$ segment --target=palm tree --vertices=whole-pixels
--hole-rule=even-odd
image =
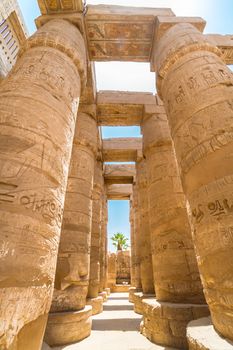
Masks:
[[[111,238],[112,242],[113,240],[113,244],[117,249],[118,250],[127,250],[128,246],[129,247],[127,243],[128,239],[128,238],[125,237],[123,233],[118,232],[114,234]]]

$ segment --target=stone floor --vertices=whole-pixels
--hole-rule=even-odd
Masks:
[[[79,343],[67,346],[53,348],[53,350],[121,350],[174,350],[174,349],[158,346],[153,344],[144,337],[138,332],[141,320],[141,316],[133,312],[133,304],[128,302],[128,293],[114,293],[109,296],[108,302],[104,304],[104,312],[93,317],[92,333],[90,337]]]

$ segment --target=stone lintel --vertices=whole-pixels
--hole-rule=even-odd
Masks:
[[[163,105],[145,105],[144,107],[144,111],[143,118],[144,118],[154,115],[162,114],[166,114],[166,113],[165,109]]]
[[[82,12],[85,8],[83,0],[38,0],[38,3],[41,13],[44,14],[64,13],[69,12]]]
[[[136,174],[135,165],[133,164],[107,164],[109,165],[105,165],[104,176],[106,185],[107,184],[131,184],[133,183],[134,177]]]
[[[154,32],[154,21],[157,16],[175,16],[171,9],[165,8],[157,9],[151,8],[131,7],[108,5],[89,5],[87,9],[86,22],[87,34],[89,41],[89,53],[92,60],[99,61],[109,61],[113,60],[118,61],[137,61],[148,62],[151,54],[151,45]]]
[[[132,195],[132,185],[128,184],[121,184],[115,185],[117,184],[112,184],[110,185],[106,185],[107,193],[107,199],[110,200],[130,200],[130,196]]]
[[[231,65],[233,64],[233,34],[229,35],[211,34],[207,34],[209,35],[205,35],[211,42],[221,50],[222,54],[222,58],[226,64]]]
[[[137,156],[138,152],[142,152],[142,139],[140,138],[113,138],[109,139],[103,139],[102,146],[103,160],[106,162],[132,162],[137,160]]]
[[[165,33],[169,29],[177,24],[185,23],[189,23],[193,25],[195,27],[201,32],[203,32],[205,28],[206,22],[205,20],[200,17],[168,17],[158,16],[155,21],[155,30],[152,47],[151,64],[151,71],[156,71],[156,67],[153,66],[155,50],[156,44]]]
[[[152,93],[140,92],[109,91],[100,91],[97,95],[97,107],[98,121],[99,125],[104,126],[129,126],[140,125],[143,115],[144,104],[149,106],[156,104],[156,97]]]

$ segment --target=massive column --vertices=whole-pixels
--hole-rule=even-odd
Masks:
[[[162,106],[153,106],[151,111],[146,109],[142,125],[143,141],[143,148],[146,160],[148,179],[149,206],[151,229],[151,241],[156,301],[149,301],[145,303],[144,314],[144,332],[149,338],[158,343],[183,349],[187,349],[186,330],[187,323],[196,318],[208,315],[208,307],[194,304],[205,304],[203,292],[196,259],[186,207],[185,198],[183,193],[175,155],[166,115]],[[161,311],[153,313],[153,308]]]
[[[206,298],[209,305],[214,326],[223,336],[233,340],[233,276],[232,253],[233,243],[232,234],[233,230],[232,201],[233,179],[233,134],[232,129],[233,107],[233,76],[231,71],[220,59],[221,52],[215,47],[191,24],[177,24],[167,31],[157,43],[155,52],[157,72],[157,86],[159,94],[164,102],[168,117],[180,169],[183,188],[188,200],[190,208],[189,212],[193,228],[193,237]]]
[[[148,294],[153,294],[154,292],[153,272],[152,263],[151,245],[150,226],[150,219],[148,211],[148,190],[147,177],[146,160],[142,158],[136,162],[136,179],[138,190],[138,209],[140,217],[140,223],[138,235],[138,239],[140,262],[140,272],[142,288],[143,293]]]
[[[79,101],[81,82],[85,84],[86,57],[83,39],[78,29],[67,21],[57,19],[49,22],[40,29],[27,41],[13,70],[0,86],[0,108],[1,112],[0,125],[0,217],[1,234],[0,249],[1,255],[0,274],[1,278],[0,299],[0,348],[23,350],[40,349],[52,297],[58,247],[64,202],[76,117]]]
[[[102,170],[103,165],[101,160],[97,160],[95,164],[95,168],[94,185],[92,199],[93,197],[92,212],[92,219],[91,242],[91,249],[90,272],[90,279],[88,293],[88,298],[96,298],[98,297],[100,282],[100,261],[101,239],[101,228],[102,206],[102,196],[103,168]]]
[[[131,197],[130,202],[130,233],[131,251],[131,286],[135,288],[137,283],[136,281],[135,260],[135,242],[134,223],[134,213],[133,204],[133,200]]]
[[[101,229],[101,238],[100,259],[100,282],[99,291],[102,292],[107,287],[106,282],[106,277],[107,279],[106,272],[107,274],[106,268],[107,268],[106,264],[107,244],[107,229],[108,215],[107,200],[106,189],[104,183],[104,178],[103,181],[102,202],[102,208]]]
[[[79,322],[79,318],[84,318],[84,312],[76,313],[85,307],[89,281],[90,251],[91,231],[92,209],[92,195],[95,159],[97,151],[97,123],[95,117],[95,105],[92,114],[91,107],[89,113],[80,112],[78,114],[74,139],[66,193],[64,213],[57,265],[54,294],[47,328],[45,338],[49,345],[58,345],[79,340],[87,336],[89,329],[88,327],[85,333]],[[72,321],[76,330],[72,334]],[[70,320],[72,315],[73,321]]]
[[[133,185],[133,203],[134,223],[134,251],[135,253],[134,257],[135,257],[134,261],[135,277],[135,286],[138,290],[142,288],[141,278],[140,267],[140,247],[139,243],[140,225],[140,214],[138,205],[138,186],[136,182]]]

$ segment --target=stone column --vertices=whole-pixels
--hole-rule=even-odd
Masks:
[[[0,273],[1,277],[0,300],[0,349],[16,348],[19,350],[40,349],[49,310],[51,304],[62,218],[75,123],[79,101],[81,81],[85,84],[86,57],[83,39],[78,29],[67,21],[57,19],[49,22],[36,32],[26,43],[19,56],[16,66],[0,86],[0,108],[1,112],[0,129],[0,213],[1,236],[0,247],[1,256]]]
[[[114,287],[116,286],[116,279],[117,265],[116,254],[114,253],[109,253],[108,256],[108,287],[112,290],[110,291],[114,291]]]
[[[79,340],[89,333],[89,329],[80,331],[81,324],[79,317],[84,318],[84,312],[76,312],[85,308],[89,281],[90,259],[91,223],[92,217],[92,195],[94,171],[94,167],[97,150],[97,124],[95,116],[95,105],[92,112],[90,107],[89,114],[81,112],[78,115],[74,139],[66,194],[62,228],[56,272],[55,286],[48,324],[46,331],[45,338],[49,345],[60,345]],[[75,314],[73,321],[73,326],[71,321],[67,324],[71,314]],[[75,326],[76,330],[72,335],[73,327]]]
[[[186,207],[185,198],[182,188],[174,150],[165,112],[163,106],[155,106],[153,113],[145,113],[142,124],[143,142],[143,148],[146,159],[148,178],[149,205],[151,229],[151,241],[156,301],[147,301],[144,308],[144,328],[143,333],[152,340],[160,344],[187,350],[186,327],[189,321],[201,317],[208,316],[209,312],[205,302],[194,249]],[[153,308],[160,311],[153,313]]]
[[[136,281],[136,277],[135,258],[135,242],[134,223],[134,211],[133,204],[133,200],[131,197],[130,204],[130,232],[131,250],[131,286],[135,288],[137,283]]]
[[[233,202],[232,192],[233,188],[233,133],[232,129],[233,107],[233,76],[231,71],[220,59],[221,52],[214,46],[191,24],[178,24],[169,29],[157,43],[155,55],[158,75],[157,80],[157,86],[160,97],[163,99],[168,117],[180,169],[183,188],[189,202],[193,228],[193,237],[206,298],[209,305],[214,326],[223,336],[233,340],[233,268],[232,263],[233,235],[233,218],[232,214]]]
[[[93,191],[92,218],[91,243],[91,256],[90,273],[90,277],[88,293],[88,298],[96,298],[98,297],[100,282],[100,261],[101,239],[101,229],[102,207],[102,196],[103,168],[102,170],[103,165],[101,160],[97,160],[95,164],[95,168],[94,185]]]
[[[135,254],[134,266],[135,270],[135,286],[138,290],[142,288],[141,278],[140,267],[140,248],[139,244],[140,224],[140,214],[138,206],[138,187],[136,183],[134,183],[133,186],[133,202],[134,222],[134,238],[135,250],[134,248]]]
[[[104,180],[103,178],[103,182],[102,203],[102,209],[101,230],[101,239],[100,260],[100,282],[99,291],[102,292],[106,287],[106,256],[107,252],[106,250],[107,232],[108,212],[106,190],[104,184]]]
[[[148,211],[148,198],[147,183],[146,160],[142,158],[136,162],[136,180],[138,188],[138,209],[140,217],[140,223],[138,235],[138,240],[140,259],[140,272],[142,288],[143,293],[148,294],[154,294],[153,270],[152,263],[151,244],[150,229],[150,225],[149,221],[150,219]]]

